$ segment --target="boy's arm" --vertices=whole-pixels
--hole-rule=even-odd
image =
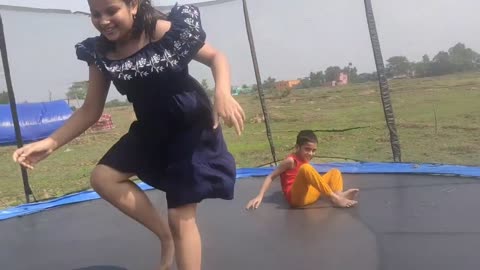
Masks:
[[[256,197],[249,201],[246,207],[247,209],[254,208],[258,208],[262,200],[265,193],[268,189],[275,178],[276,179],[282,173],[287,170],[293,168],[294,164],[294,160],[292,158],[288,158],[283,161],[280,164],[273,172],[266,177],[258,194]]]
[[[269,188],[271,183],[285,171],[292,168],[294,164],[294,162],[292,158],[288,158],[284,160],[283,160],[279,165],[271,174],[266,177],[262,186],[259,192],[258,197],[263,197],[265,193],[268,189]]]

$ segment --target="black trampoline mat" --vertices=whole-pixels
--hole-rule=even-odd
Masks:
[[[327,202],[322,201],[306,209],[290,209],[283,200],[278,181],[273,184],[260,208],[254,211],[244,211],[245,204],[257,194],[264,178],[251,178],[239,180],[236,188],[235,201],[207,200],[200,205],[198,211],[198,222],[203,242],[203,270],[270,269],[274,270],[315,269],[330,270],[419,269],[424,270],[479,269],[480,239],[479,191],[480,183],[479,179],[441,176],[378,174],[372,175],[345,175],[345,188],[357,187],[361,189],[358,207],[351,209],[332,208]],[[157,265],[160,252],[158,240],[153,234],[125,216],[101,199],[89,202],[61,207],[24,217],[11,219],[0,222],[0,270],[151,270]],[[151,191],[149,195],[162,212],[166,213],[166,203],[163,192]]]

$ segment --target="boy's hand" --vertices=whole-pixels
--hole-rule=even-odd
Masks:
[[[262,201],[263,198],[260,196],[258,196],[253,199],[249,201],[246,207],[247,210],[253,209],[257,209],[260,205]]]

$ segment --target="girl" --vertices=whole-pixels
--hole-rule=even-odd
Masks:
[[[76,45],[77,57],[89,65],[89,81],[88,92],[84,105],[74,113],[65,124],[48,138],[25,146],[13,152],[13,160],[32,170],[34,165],[82,133],[98,120],[103,110],[110,82],[132,102],[137,120],[132,123],[129,130],[101,159],[91,174],[91,185],[96,192],[115,207],[153,232],[161,241],[161,262],[158,269],[171,269],[175,254],[177,265],[180,270],[201,268],[201,241],[196,222],[197,203],[207,198],[233,199],[236,171],[235,162],[224,141],[218,117],[222,118],[229,127],[234,126],[238,135],[242,133],[245,116],[243,110],[230,94],[230,79],[228,63],[224,55],[205,42],[206,35],[202,28],[199,10],[193,6],[174,6],[168,16],[160,13],[152,7],[150,0],[89,0],[92,21],[101,36],[89,38]],[[189,75],[188,65],[192,58],[210,67],[216,83],[215,101],[214,108],[198,82]],[[129,178],[135,175],[155,188],[166,192],[168,207],[168,223],[159,215],[146,195]]]
[[[261,203],[265,193],[274,179],[280,176],[282,189],[285,198],[291,207],[303,207],[314,203],[319,200],[321,196],[325,196],[329,198],[336,207],[351,207],[357,204],[357,201],[353,200],[356,196],[359,190],[357,189],[350,189],[343,192],[343,179],[340,171],[336,169],[331,170],[322,176],[309,163],[316,151],[318,142],[317,138],[313,131],[309,130],[303,130],[297,135],[296,146],[296,152],[288,156],[271,174],[267,176],[257,196],[248,202],[246,209],[257,209]]]

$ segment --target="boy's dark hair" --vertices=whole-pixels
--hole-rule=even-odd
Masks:
[[[137,39],[144,31],[147,38],[152,42],[155,32],[156,28],[157,20],[161,19],[166,20],[167,16],[163,13],[153,7],[150,0],[123,0],[127,6],[131,6],[137,3],[138,7],[137,13],[134,19],[132,36]],[[98,48],[101,53],[104,54],[114,48],[114,43],[110,41],[102,35],[99,41]]]
[[[318,143],[318,140],[315,134],[312,130],[301,130],[298,134],[297,136],[296,143],[299,146],[301,146],[307,143]]]

